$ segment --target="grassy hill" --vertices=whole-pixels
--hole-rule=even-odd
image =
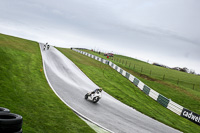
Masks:
[[[111,61],[138,78],[150,87],[160,93],[179,104],[199,114],[200,114],[200,76],[179,71],[161,67],[153,65],[150,64],[136,59],[124,56],[119,55],[115,55],[115,57],[107,60],[111,60]],[[103,58],[107,59],[103,54],[99,55],[100,54],[87,50],[86,51],[86,52],[99,56]]]
[[[91,58],[78,53],[69,49],[57,48],[76,64],[91,80],[99,86],[103,87],[104,91],[105,91],[117,99],[128,105],[145,114],[149,116],[170,126],[185,132],[191,133],[195,133],[200,131],[200,126],[191,122],[188,120],[177,115],[169,110],[165,108],[142,92],[136,87],[128,80],[116,71],[107,65],[104,64]],[[199,113],[199,91],[187,88],[183,88],[169,81],[163,81],[133,70],[127,65],[120,63],[116,60],[111,60],[116,64],[137,77],[149,86],[160,93],[176,102],[185,107]],[[146,66],[148,67],[149,64],[136,60],[135,61],[142,66]],[[103,57],[104,56],[90,51],[86,51],[96,55]],[[129,58],[123,56],[117,58]],[[190,76],[194,76],[189,74],[188,79]],[[155,70],[156,73],[157,68],[161,69],[157,67]],[[157,66],[149,66],[150,67],[155,67]],[[160,69],[159,71],[163,72]],[[183,73],[179,73],[180,75]]]
[[[23,116],[23,133],[64,133],[71,132],[69,133],[91,132],[95,132],[83,121],[69,108],[56,96],[47,83],[46,79],[42,70],[42,62],[41,55],[38,43],[31,41],[9,36],[0,34],[0,107],[4,107],[10,109],[12,113],[19,114]]]
[[[23,116],[23,131],[30,133],[47,133],[80,132],[94,132],[87,124],[78,118],[71,109],[70,109],[56,96],[47,83],[44,74],[41,70],[42,66],[42,62],[41,55],[38,43],[31,41],[0,34],[0,106],[8,108],[12,111],[11,112],[19,114]],[[57,48],[62,52],[70,59],[94,82],[99,86],[103,87],[105,91],[114,97],[128,105],[143,113],[168,125],[184,132],[195,133],[200,131],[200,126],[197,125],[179,116],[165,108],[142,92],[129,81],[107,65],[68,49]],[[111,61],[137,77],[150,87],[179,104],[199,114],[200,114],[199,91],[198,87],[196,89],[196,83],[198,85],[199,77],[197,76],[166,69],[150,65],[147,63],[124,56],[118,55]],[[182,80],[195,84],[195,88],[181,84]],[[181,78],[179,84],[175,81],[172,80],[177,78]],[[92,52],[92,54],[96,54],[103,57],[104,56],[97,53]],[[162,80],[164,71],[165,79]],[[143,67],[142,73],[141,71],[141,67]]]

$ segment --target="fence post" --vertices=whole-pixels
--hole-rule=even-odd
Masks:
[[[177,85],[179,84],[179,80],[178,78]]]
[[[150,69],[150,77],[152,72]]]
[[[132,63],[129,63],[129,69],[131,64]]]
[[[141,74],[143,70],[143,67],[141,67]]]
[[[163,81],[165,78],[165,73],[163,76]]]

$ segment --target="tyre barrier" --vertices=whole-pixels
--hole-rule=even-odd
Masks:
[[[2,111],[0,111],[0,133],[22,133],[22,123],[23,119],[22,116],[18,115],[19,114],[10,113],[10,111],[7,111],[10,109],[7,109],[0,107],[1,110],[4,110]],[[5,112],[3,111],[5,110]]]
[[[0,107],[0,113],[10,113],[10,110],[6,108]]]

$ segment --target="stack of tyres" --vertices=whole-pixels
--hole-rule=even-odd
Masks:
[[[0,107],[0,113],[10,113],[10,110],[6,108]]]
[[[22,133],[22,116],[18,115],[19,114],[10,113],[10,110],[6,108],[0,107],[0,133]]]

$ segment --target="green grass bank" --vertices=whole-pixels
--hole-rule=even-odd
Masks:
[[[123,69],[135,76],[142,81],[147,85],[159,93],[163,95],[186,108],[187,108],[199,114],[200,114],[200,76],[179,71],[152,65],[148,63],[132,58],[120,55],[115,55],[114,58],[108,59]],[[88,50],[85,51],[87,52],[96,55],[102,58],[107,59],[103,54],[99,54]],[[193,85],[195,85],[194,88],[193,90]]]
[[[104,64],[91,58],[78,53],[72,50],[69,49],[57,48],[76,64],[92,81],[98,85],[98,86],[103,87],[104,91],[105,91],[117,99],[128,105],[145,114],[157,120],[170,126],[180,130],[181,131],[189,133],[195,133],[199,131],[200,131],[200,126],[191,122],[188,120],[177,115],[169,110],[165,108],[155,101],[146,95],[136,87],[135,87],[133,83],[132,83],[116,71],[107,65]],[[140,80],[141,80],[146,84],[154,89],[154,87],[158,88],[158,92],[162,94],[162,92],[166,92],[162,95],[166,95],[165,94],[170,97],[171,93],[175,93],[171,90],[173,87],[172,85],[171,89],[168,84],[171,82],[162,83],[156,82],[136,72],[135,72],[128,68],[121,66],[127,71],[128,71],[137,77],[138,75]],[[182,96],[183,95],[185,96],[181,91],[179,95],[179,93],[175,96],[178,101]],[[192,100],[187,103],[185,103],[185,105],[190,106]],[[195,106],[191,106],[191,110],[195,111]],[[196,107],[196,111],[198,114],[198,107]],[[159,91],[163,89],[163,88],[167,90],[164,91]],[[196,103],[199,104],[199,100],[196,100]],[[181,104],[182,103],[177,102],[177,103]]]
[[[48,84],[46,80],[45,76],[42,70],[42,60],[38,42],[36,42],[27,40],[6,35],[0,34],[0,107],[4,107],[10,109],[12,113],[20,114],[23,118],[23,132],[26,133],[78,133],[82,132],[93,133],[94,131],[82,120],[68,107],[59,99],[51,89]]]

